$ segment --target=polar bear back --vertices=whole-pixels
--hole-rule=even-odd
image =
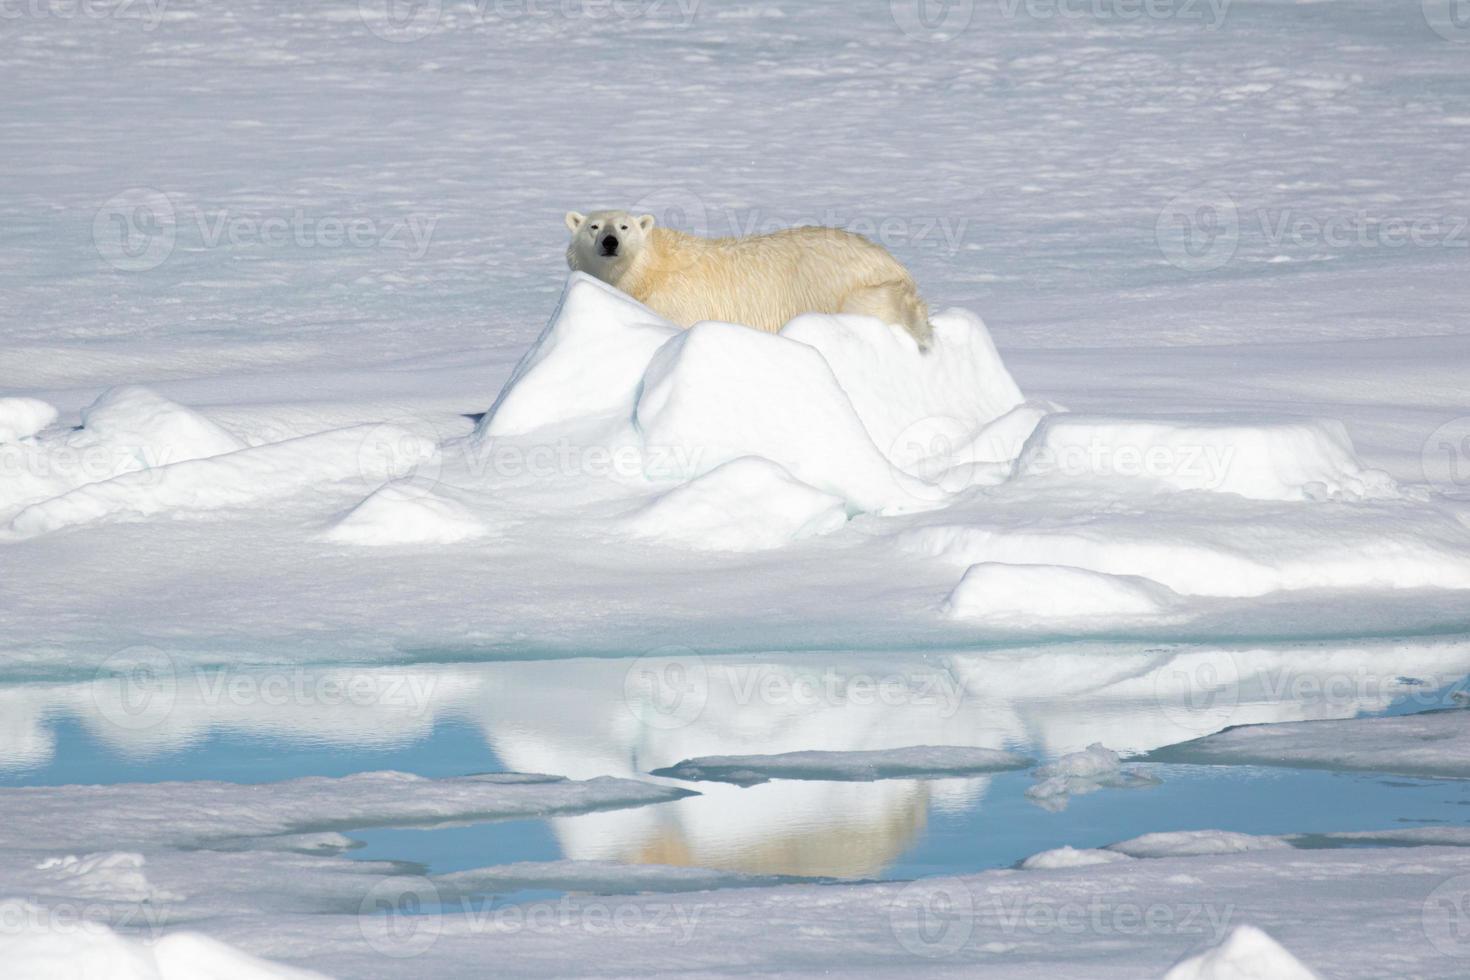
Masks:
[[[800,227],[752,237],[706,239],[659,227],[652,230],[646,256],[619,287],[676,324],[687,327],[702,320],[723,320],[775,333],[796,316],[809,312],[840,312],[855,290],[892,284],[913,285],[909,274],[886,250],[856,234],[833,228]]]

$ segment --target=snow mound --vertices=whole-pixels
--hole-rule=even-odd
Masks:
[[[758,457],[745,457],[731,461],[660,496],[623,522],[623,528],[632,534],[698,549],[749,551],[776,549],[804,537],[828,533],[844,525],[848,517],[842,499],[804,484],[779,465]]]
[[[1292,845],[1281,837],[1256,835],[1218,830],[1198,830],[1149,833],[1129,840],[1109,845],[1106,850],[1136,858],[1153,858],[1222,855],[1268,850],[1289,849]]]
[[[36,866],[36,870],[46,872],[65,894],[119,902],[136,902],[177,900],[182,897],[157,890],[148,880],[144,871],[145,860],[143,855],[130,852],[103,852],[83,856],[71,855],[46,859]]]
[[[478,432],[485,437],[523,434],[557,424],[613,415],[627,416],[635,399],[644,372],[657,349],[681,330],[627,295],[585,274],[573,272],[547,328],[517,366],[484,419]]]
[[[41,400],[17,397],[0,398],[0,444],[17,442],[32,436],[54,423],[59,413],[55,407]]]
[[[1238,420],[1170,420],[1061,413],[1044,417],[1026,444],[1016,467],[1019,475],[1070,478],[1113,478],[1149,480],[1174,490],[1197,490],[1236,494],[1249,499],[1291,501],[1334,498],[1361,499],[1398,497],[1398,488],[1388,474],[1362,467],[1344,425],[1334,420],[1261,420],[1249,424]]]
[[[1127,855],[1113,851],[1098,849],[1076,849],[1070,846],[1063,847],[1038,853],[1027,858],[1020,864],[1023,870],[1049,870],[1082,867],[1114,863],[1129,860]]]
[[[1140,788],[1159,784],[1157,778],[1135,769],[1125,769],[1118,754],[1098,743],[1094,743],[1084,750],[1064,755],[1053,762],[1037,768],[1033,774],[1041,781],[1026,790],[1027,799],[1046,810],[1056,812],[1066,809],[1072,796],[1084,795],[1106,788]]]
[[[1119,754],[1107,748],[1100,743],[1093,743],[1083,750],[1062,756],[1050,763],[1037,767],[1034,774],[1041,778],[1050,778],[1059,776],[1083,778],[1095,778],[1121,772],[1121,758]]]
[[[1422,776],[1470,777],[1470,713],[1459,708],[1412,715],[1243,726],[1157,750],[1148,756],[1150,760],[1204,764],[1267,765],[1359,771],[1373,771]]]
[[[1014,770],[1029,766],[1032,760],[1009,751],[963,746],[915,746],[892,749],[849,751],[801,751],[770,755],[714,756],[683,760],[673,766],[651,771],[651,775],[695,781],[716,781],[748,786],[779,779],[844,781],[867,781],[897,778],[933,778]]]
[[[1020,565],[991,562],[970,566],[947,600],[945,610],[954,619],[1039,618],[1050,622],[1081,617],[1124,617],[1153,616],[1166,612],[1174,595],[1162,585],[1142,578],[1119,576],[1059,565]]]
[[[1317,976],[1262,930],[1243,924],[1236,928],[1219,946],[1177,964],[1165,976],[1164,980],[1317,980]]]
[[[0,901],[0,918],[8,924],[0,933],[0,958],[5,964],[5,976],[11,980],[54,980],[68,976],[90,980],[325,980],[322,974],[287,967],[252,956],[222,942],[196,933],[173,932],[150,944],[121,936],[102,923],[59,922],[51,911],[20,901]]]
[[[328,530],[325,536],[330,540],[353,545],[373,546],[436,544],[451,544],[483,536],[487,529],[465,505],[410,482],[396,482],[388,484],[370,495]]]
[[[648,368],[636,409],[636,423],[648,447],[656,447],[664,457],[683,461],[682,479],[692,479],[741,456],[759,456],[776,462],[810,485],[843,498],[857,510],[888,512],[928,508],[944,492],[898,469],[876,445],[827,362],[815,348],[782,337],[731,324],[708,322],[696,325],[663,345]]]
[[[1253,597],[1275,592],[1314,589],[1470,589],[1470,536],[1450,515],[1400,502],[1328,505],[1307,521],[1292,513],[1299,505],[1255,503],[1223,496],[1209,510],[1181,504],[1182,494],[1173,499],[1127,500],[1085,512],[1046,510],[1042,499],[1030,498],[1032,518],[1003,525],[991,516],[982,523],[945,523],[913,528],[898,535],[899,546],[909,553],[966,566],[991,563],[1066,566],[1109,575],[1148,579],[1183,596]],[[1037,512],[1065,515],[1048,525],[1035,519]]]
[[[151,469],[131,471],[105,481],[90,484],[25,508],[11,520],[11,530],[26,537],[103,520],[129,520],[182,511],[204,512],[259,503],[347,480],[378,484],[402,475],[405,446],[428,458],[438,450],[432,442],[391,426],[361,425]]]
[[[139,465],[162,466],[179,460],[203,458],[236,451],[245,447],[244,442],[197,412],[168,400],[147,388],[139,386],[123,386],[109,390],[81,412],[82,431],[99,442],[139,449]]]
[[[898,466],[910,471],[932,456],[933,442],[950,438],[954,433],[975,434],[1022,403],[1022,394],[1005,367],[984,323],[970,311],[954,309],[933,316],[934,340],[932,355],[919,355],[914,341],[906,332],[891,328],[883,329],[852,317],[815,314],[796,317],[781,332],[781,336],[816,348],[830,368],[875,444]]]
[[[233,452],[245,448],[245,443],[200,414],[168,400],[147,388],[127,386],[108,390],[82,412],[80,428],[38,437],[1,449],[7,479],[0,483],[0,515],[61,495],[81,487],[131,473],[154,471],[175,463]]]
[[[731,323],[706,322],[681,331],[624,295],[582,274],[573,274],[551,323],[508,381],[476,433],[480,441],[554,432],[583,439],[590,432],[640,445],[647,458],[678,461],[646,472],[653,481],[687,483],[743,456],[763,458],[788,470],[797,480],[844,500],[850,512],[927,510],[968,484],[936,486],[927,475],[947,471],[991,424],[1023,402],[980,319],[958,310],[935,317],[935,347],[923,354],[903,332],[866,317],[811,315],[796,318],[778,336]],[[1019,452],[1016,429],[1036,422],[1023,414],[970,450],[981,454],[1011,442]],[[986,470],[977,479],[996,479]]]

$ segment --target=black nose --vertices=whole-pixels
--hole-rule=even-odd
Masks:
[[[616,253],[619,244],[619,240],[616,236],[609,234],[603,239],[602,244],[604,253],[610,255]]]

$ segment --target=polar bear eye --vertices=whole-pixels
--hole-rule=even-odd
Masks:
[[[629,230],[627,225],[620,225],[620,230],[625,232]]]
[[[600,225],[594,223],[590,226],[590,230],[594,232],[599,231]]]

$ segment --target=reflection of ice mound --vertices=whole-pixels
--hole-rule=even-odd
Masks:
[[[36,399],[13,397],[0,399],[0,444],[14,442],[34,435],[55,422],[58,416],[57,410],[48,403]]]
[[[1038,618],[1051,621],[1081,617],[1118,617],[1158,615],[1168,607],[1171,594],[1166,588],[1149,580],[1104,574],[1067,566],[984,563],[970,567],[949,597],[946,609],[956,619]]]
[[[682,332],[622,294],[582,275],[573,275],[553,321],[518,367],[481,425],[480,439],[552,432],[584,434],[598,427],[635,441],[660,460],[677,459],[677,467],[648,473],[654,479],[688,481],[744,456],[762,457],[784,467],[798,480],[843,499],[852,511],[897,511],[929,508],[964,486],[941,488],[915,476],[946,471],[985,426],[1021,402],[1019,391],[1001,363],[984,325],[970,314],[955,311],[937,317],[934,349],[923,355],[902,332],[866,317],[809,315],[795,319],[779,336],[732,324],[706,322]]]
[[[1094,866],[1130,860],[1127,855],[1111,851],[1098,849],[1077,849],[1070,846],[1063,847],[1038,853],[1027,858],[1020,864],[1023,870],[1047,870]]]
[[[1034,773],[1041,781],[1027,790],[1025,795],[1033,803],[1055,813],[1065,809],[1073,796],[1084,795],[1106,788],[1136,788],[1158,785],[1159,779],[1139,770],[1122,768],[1119,754],[1095,742],[1084,750],[1063,756],[1051,763],[1037,768]]]
[[[584,274],[574,272],[555,314],[535,345],[520,362],[482,423],[481,433],[487,437],[521,434],[555,424],[573,422],[615,414],[625,417],[630,411],[644,371],[656,350],[680,330],[623,293]]]
[[[848,518],[842,500],[798,481],[779,465],[755,456],[731,461],[686,484],[674,488],[627,519],[623,526],[635,535],[674,542],[697,548],[739,551],[763,550],[780,547],[800,538],[829,532],[843,525]]]
[[[449,544],[481,536],[486,529],[464,505],[412,484],[392,483],[372,493],[326,533],[329,539],[344,543],[360,545]]]
[[[1062,413],[1041,420],[1016,466],[1019,474],[1067,478],[1103,477],[1151,480],[1175,490],[1209,490],[1263,500],[1297,500],[1339,497],[1354,499],[1397,497],[1397,489],[1388,474],[1363,468],[1341,422],[1318,420],[1272,420],[1250,425],[1237,421],[1127,419]]]
[[[1316,975],[1268,935],[1255,927],[1243,925],[1236,928],[1219,946],[1177,964],[1165,976],[1164,980],[1317,980]]]

